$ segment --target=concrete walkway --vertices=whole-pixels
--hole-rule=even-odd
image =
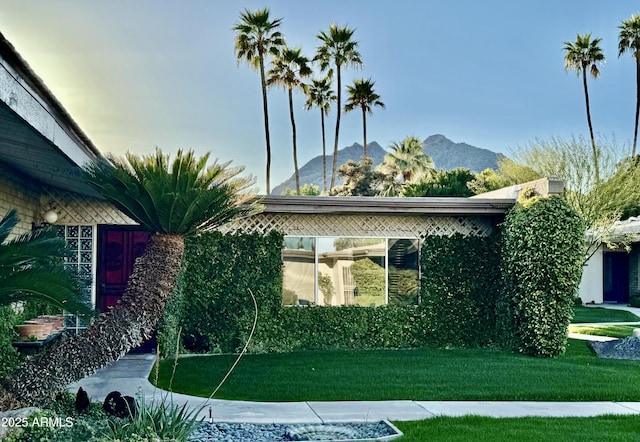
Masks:
[[[69,391],[75,393],[80,385],[86,390],[93,401],[102,401],[110,391],[117,390],[126,395],[144,394],[146,402],[165,398],[178,405],[187,404],[190,409],[199,410],[199,416],[208,419],[211,412],[213,421],[222,422],[266,423],[291,423],[368,422],[384,419],[400,421],[425,419],[436,416],[451,416],[476,415],[500,417],[545,416],[564,417],[568,416],[585,417],[609,414],[640,414],[640,402],[527,402],[505,401],[413,401],[409,400],[383,401],[298,402],[274,403],[221,400],[210,400],[179,394],[173,394],[156,388],[147,379],[155,360],[153,355],[127,355],[111,365],[69,387]]]

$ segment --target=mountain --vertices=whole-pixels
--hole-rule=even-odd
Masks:
[[[459,167],[470,169],[472,172],[477,173],[485,169],[497,169],[497,161],[505,156],[487,149],[480,148],[464,143],[455,143],[442,135],[438,134],[430,136],[424,140],[423,152],[431,157],[435,164],[437,169],[451,170]]]
[[[423,151],[432,158],[437,169],[451,170],[458,167],[465,168],[477,173],[487,168],[497,169],[497,161],[505,156],[487,149],[480,148],[464,143],[456,143],[450,140],[443,135],[437,134],[425,138]],[[300,175],[300,185],[309,184],[314,184],[323,190],[322,157],[321,155],[314,158],[302,166],[299,171]],[[363,153],[363,145],[355,143],[338,151],[338,167],[350,159],[358,162]],[[387,152],[375,141],[367,144],[367,153],[373,160],[373,168],[382,162]],[[271,195],[281,195],[287,188],[295,189],[295,178],[293,174],[289,179],[272,189]],[[327,183],[330,184],[333,155],[327,155]],[[341,180],[336,176],[336,184],[342,184]]]
[[[300,179],[300,185],[309,184],[315,184],[323,191],[322,154],[312,159],[299,169]],[[345,163],[350,159],[357,162],[359,161],[363,154],[363,145],[356,143],[352,145],[344,148],[338,151],[338,156],[337,167]],[[375,141],[367,144],[367,155],[372,158],[374,167],[382,162],[387,152]],[[292,175],[289,179],[272,189],[271,195],[280,195],[288,188],[295,189],[295,175]],[[327,155],[326,163],[327,171],[327,186],[330,185],[333,155]],[[336,185],[343,182],[337,175],[336,170]]]

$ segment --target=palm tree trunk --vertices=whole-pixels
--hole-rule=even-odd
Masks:
[[[327,184],[326,161],[326,145],[325,128],[325,124],[324,111],[321,107],[321,119],[322,137],[322,141],[323,163],[323,182],[324,186],[323,191],[326,192],[327,190]]]
[[[269,128],[268,112],[267,91],[265,74],[264,63],[264,57],[262,53],[260,53],[259,60],[263,101],[263,109],[265,133],[267,158],[266,159],[266,195],[270,194],[270,177],[271,155],[270,137]]]
[[[118,359],[130,350],[151,337],[163,313],[166,301],[176,287],[184,253],[184,238],[179,235],[157,234],[152,237],[144,254],[136,260],[133,271],[124,294],[118,304],[98,317],[88,328],[77,335],[24,362],[16,371],[4,380],[4,391],[0,389],[0,408],[15,407],[17,403],[22,406],[40,406],[53,400],[55,394],[63,390],[71,383],[79,380]]]
[[[341,114],[341,74],[340,65],[336,65],[337,75],[337,111],[335,132],[333,160],[331,180],[330,186],[331,190],[335,185],[335,178],[337,167],[338,146],[339,140],[339,130]]]
[[[592,126],[590,110],[587,82],[586,68],[583,68],[583,83],[585,95],[586,108],[588,123],[590,134],[592,146],[594,165],[596,183],[600,182],[599,172],[598,155]]]
[[[632,153],[632,157],[636,156],[636,151],[638,131],[638,127],[640,115],[640,54],[636,53],[636,86],[637,90],[636,109],[635,120],[634,137]]]
[[[364,107],[362,108],[363,124],[363,136],[364,140],[363,149],[363,157],[366,158],[367,156],[367,146],[366,125],[366,111]]]
[[[292,88],[288,88],[288,93],[290,117],[292,128],[293,156],[294,164],[294,168],[296,187],[296,191],[297,195],[300,195],[299,171],[298,166],[297,155],[296,132],[296,128],[293,109]]]

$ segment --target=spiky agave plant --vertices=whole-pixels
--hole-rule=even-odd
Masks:
[[[239,177],[243,167],[229,168],[229,163],[207,165],[209,153],[197,159],[193,152],[179,150],[173,161],[159,149],[153,155],[141,157],[129,153],[123,158],[102,159],[87,167],[89,181],[117,208],[148,230],[155,232],[144,254],[136,261],[126,289],[118,304],[100,316],[83,332],[28,361],[6,380],[6,390],[23,405],[34,405],[48,402],[69,384],[91,374],[115,360],[151,336],[163,312],[166,301],[175,288],[182,264],[185,237],[216,228],[234,218],[257,212],[260,208],[249,188],[254,182],[252,178]]]

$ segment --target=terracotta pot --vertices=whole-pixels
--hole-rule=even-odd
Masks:
[[[25,323],[25,324],[14,326],[22,340],[30,340],[33,335],[39,340],[44,339],[50,334],[50,327],[45,324],[31,323]]]
[[[61,316],[48,315],[44,315],[37,318],[38,319],[43,321],[43,322],[51,324],[53,331],[59,330],[63,328],[64,318]]]

